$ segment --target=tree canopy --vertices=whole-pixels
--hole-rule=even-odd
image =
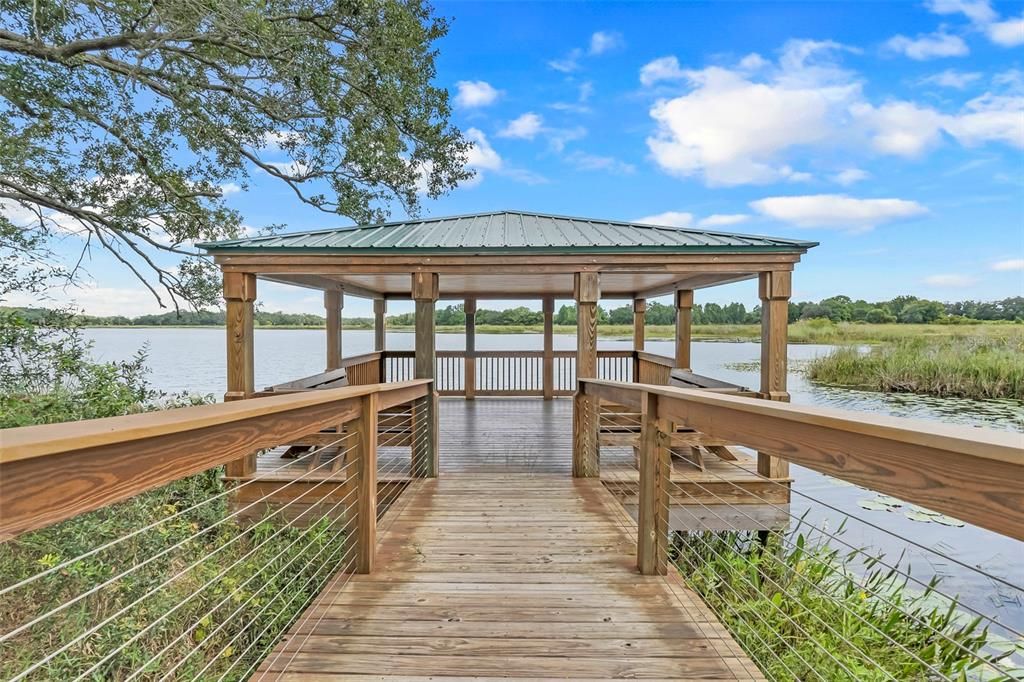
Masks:
[[[77,233],[85,248],[103,247],[142,280],[162,303],[210,304],[219,293],[209,271],[190,246],[195,242],[237,236],[243,232],[242,216],[224,202],[226,191],[246,188],[256,172],[285,183],[299,202],[364,223],[384,219],[396,201],[411,215],[418,211],[418,191],[436,197],[471,174],[464,166],[468,144],[451,124],[447,92],[433,85],[436,52],[432,44],[448,31],[423,0],[151,0],[103,3],[86,0],[0,0],[0,221],[1,269],[24,269],[27,258],[46,260],[46,242],[56,234]]]

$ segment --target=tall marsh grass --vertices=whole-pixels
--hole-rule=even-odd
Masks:
[[[958,336],[943,338],[906,338],[864,351],[852,346],[842,347],[809,363],[806,370],[810,379],[827,384],[866,388],[879,391],[916,393],[945,397],[1024,399],[1024,335],[1002,337],[992,336]]]

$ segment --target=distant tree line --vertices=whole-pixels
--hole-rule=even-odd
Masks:
[[[990,302],[970,301],[946,303],[909,296],[899,296],[887,301],[869,302],[839,295],[816,302],[793,302],[789,304],[789,321],[827,319],[837,322],[896,323],[917,323],[983,321],[1024,321],[1024,297],[1018,296]],[[135,317],[78,315],[76,321],[85,326],[224,326],[225,312],[201,310],[144,315]],[[744,304],[736,302],[724,305],[710,302],[693,306],[693,324],[698,325],[725,324],[756,324],[760,322],[760,306],[748,310]],[[478,326],[533,326],[543,324],[543,314],[523,305],[505,310],[478,309],[476,319]],[[255,325],[262,327],[323,327],[325,323],[323,316],[306,313],[269,312],[257,310],[254,314]],[[598,325],[632,325],[633,305],[629,303],[610,309],[598,306]],[[673,325],[675,320],[675,309],[670,305],[649,301],[646,316],[647,325]],[[436,308],[435,323],[439,326],[461,326],[465,324],[465,313],[462,303]],[[576,325],[576,306],[562,305],[552,318],[555,325],[570,326]],[[388,325],[397,327],[414,326],[414,314],[410,312],[388,316]],[[373,325],[372,318],[344,317],[345,328],[370,329]],[[22,314],[27,321],[41,320],[47,311],[41,308],[21,308]]]

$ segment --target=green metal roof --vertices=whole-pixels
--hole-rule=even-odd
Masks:
[[[203,243],[196,246],[215,253],[232,252],[335,253],[342,251],[366,253],[477,252],[683,252],[790,251],[803,250],[816,246],[815,242],[722,232],[512,211],[501,211],[477,214],[421,219]]]

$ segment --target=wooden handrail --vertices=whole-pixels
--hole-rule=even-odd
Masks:
[[[118,417],[0,430],[0,541],[108,505],[236,459],[258,449],[274,446],[317,430],[358,418],[364,396],[376,394],[378,409],[385,409],[431,394],[431,380],[417,380],[405,382],[344,387]]]
[[[653,363],[662,365],[671,368],[675,368],[675,362],[674,358],[664,356],[650,352],[642,351],[635,351],[638,359]]]
[[[672,387],[580,379],[579,394],[642,410],[645,394],[657,396],[657,414],[650,417],[688,426],[711,437],[720,438],[772,455],[860,486],[891,495],[1014,538],[1024,540],[1024,435],[1020,434],[835,409],[808,407]]]

